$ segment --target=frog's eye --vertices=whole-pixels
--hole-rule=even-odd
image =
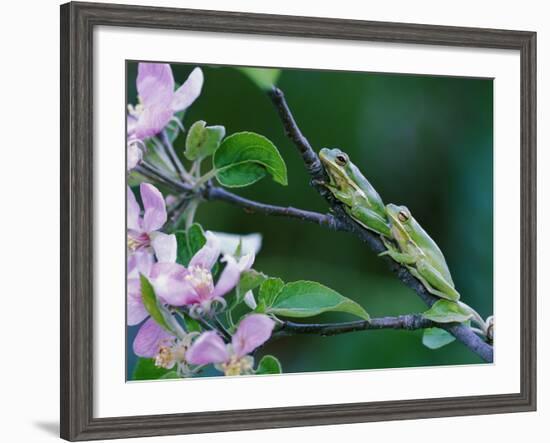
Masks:
[[[408,213],[405,211],[402,210],[398,212],[398,217],[401,222],[406,222],[408,221],[410,217]]]
[[[337,163],[341,166],[345,166],[348,162],[349,160],[347,155],[343,153],[338,155],[337,155],[335,159]]]

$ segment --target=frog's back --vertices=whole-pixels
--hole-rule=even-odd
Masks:
[[[414,239],[417,244],[425,253],[431,265],[440,272],[443,277],[454,287],[454,283],[444,256],[437,244],[418,223],[414,219],[415,231],[420,234]]]
[[[354,180],[358,185],[360,189],[364,192],[367,199],[370,207],[384,218],[386,218],[386,209],[381,197],[376,190],[368,180],[355,165],[350,165],[350,170]]]

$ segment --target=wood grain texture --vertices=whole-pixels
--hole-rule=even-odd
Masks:
[[[536,34],[532,32],[468,28],[287,16],[102,4],[70,3],[61,6],[61,196],[61,412],[61,437],[70,441],[303,426],[525,411],[536,409]],[[199,413],[103,418],[93,418],[93,147],[92,60],[93,28],[100,25],[303,37],[425,44],[518,50],[521,55],[521,380],[521,393],[485,396],[429,399]]]

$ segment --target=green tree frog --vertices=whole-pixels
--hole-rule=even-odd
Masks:
[[[439,297],[453,301],[458,301],[460,296],[456,289],[444,257],[441,251],[435,242],[418,223],[411,214],[407,207],[391,204],[387,204],[386,211],[391,227],[392,238],[396,243],[397,247],[387,239],[382,238],[387,249],[388,250],[379,255],[389,255],[397,262],[406,266],[415,277],[419,279],[429,292]]]
[[[380,196],[370,183],[350,160],[347,154],[337,148],[332,149],[322,148],[319,154],[320,159],[329,177],[329,183],[323,184],[329,189],[336,199],[343,203],[346,212],[358,223],[364,227],[389,238],[391,237],[390,225],[386,215],[386,209]]]

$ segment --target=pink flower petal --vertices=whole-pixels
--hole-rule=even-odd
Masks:
[[[152,266],[154,262],[154,258],[152,254],[146,250],[138,251],[128,256],[128,260],[127,269],[128,278],[134,278],[138,279],[140,274],[147,276],[150,274]]]
[[[127,132],[128,138],[134,138],[133,135],[135,132],[135,128],[137,123],[137,119],[133,116],[131,115],[127,115]]]
[[[150,275],[150,281],[154,288],[156,295],[165,302],[173,306],[181,306],[198,302],[199,297],[194,289],[185,278],[189,272],[181,265],[174,263],[157,263],[153,265]]]
[[[131,230],[140,231],[141,229],[141,225],[139,215],[140,217],[140,208],[135,197],[133,193],[129,187],[127,187],[127,228]]]
[[[168,107],[163,104],[159,105],[152,105],[145,108],[143,110],[139,116],[134,128],[133,136],[141,140],[151,137],[161,132],[170,121],[173,116],[173,111]]]
[[[140,192],[144,207],[143,228],[146,232],[152,232],[161,228],[167,220],[166,208],[164,199],[160,191],[152,185],[147,183],[142,183],[140,186]]]
[[[197,67],[191,73],[185,82],[174,94],[171,106],[173,111],[176,112],[184,110],[190,106],[198,97],[200,95],[204,80],[204,77],[201,69]]]
[[[209,331],[202,334],[191,346],[187,351],[185,355],[186,360],[191,364],[200,365],[215,363],[222,363],[228,361],[230,357],[225,344],[218,334],[213,331]]]
[[[226,294],[235,288],[235,287],[239,281],[241,271],[238,264],[233,256],[227,255],[222,259],[227,263],[224,269],[215,286],[214,290],[212,294],[212,298],[216,297],[220,297]]]
[[[156,257],[158,262],[175,263],[177,255],[177,242],[176,238],[174,234],[169,235],[161,232],[155,232],[151,234],[151,244],[155,252]]]
[[[151,317],[140,328],[133,342],[133,350],[136,355],[150,358],[154,357],[158,354],[160,346],[172,340],[173,336],[160,327]]]
[[[148,313],[143,304],[141,293],[141,289],[140,280],[136,278],[128,279],[127,288],[127,325],[134,325],[138,324],[148,317]]]
[[[207,240],[206,244],[194,255],[190,261],[189,266],[195,266],[202,267],[209,270],[213,267],[217,260],[220,254],[220,245],[219,241],[211,231],[207,231],[205,235]]]
[[[232,339],[233,350],[237,356],[241,357],[252,352],[258,347],[264,343],[270,338],[275,325],[275,322],[267,316],[262,314],[251,314],[244,318],[240,323]]]
[[[166,64],[146,63],[140,63],[138,66],[138,74],[136,84],[141,105],[141,108],[134,113],[138,120],[133,124],[128,126],[129,133],[134,137],[142,140],[152,136],[160,132],[169,122],[173,115],[172,104],[174,96],[174,87],[175,85],[170,65]]]
[[[127,170],[129,171],[133,169],[141,162],[143,155],[142,151],[136,143],[132,143],[130,142],[127,147]]]
[[[147,108],[152,105],[164,104],[165,108],[169,108],[173,96],[175,84],[171,68],[169,64],[146,63],[139,63],[138,68],[138,73],[136,83],[138,95],[143,106]]]

